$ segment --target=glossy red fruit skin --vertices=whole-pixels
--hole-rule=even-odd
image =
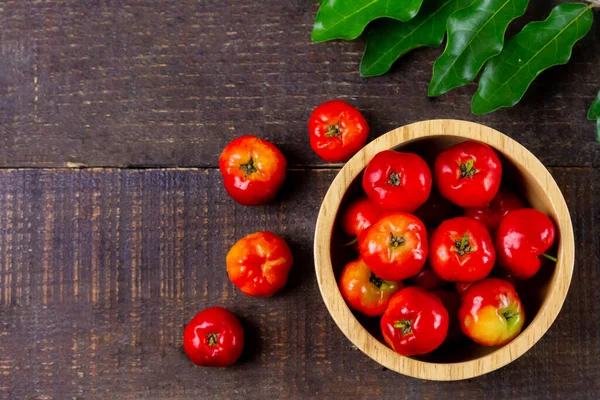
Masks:
[[[529,279],[539,271],[541,264],[539,256],[551,247],[555,239],[555,228],[551,219],[542,212],[529,208],[510,211],[501,221],[495,234],[495,243],[498,254],[498,264],[514,277],[520,279]]]
[[[263,231],[248,235],[238,241],[229,251],[226,258],[227,271],[230,279],[243,293],[250,296],[263,297],[271,296],[284,287],[293,263],[293,258],[290,248],[284,240],[271,232]]]
[[[244,334],[242,326],[236,316],[224,308],[220,307],[212,307],[198,313],[187,325],[184,331],[183,346],[185,352],[192,362],[200,366],[215,367],[226,367],[234,363],[240,356],[243,350],[244,344]]]
[[[367,230],[359,244],[361,257],[373,272],[383,280],[398,281],[414,276],[419,273],[426,261],[428,252],[427,232],[422,222],[411,214],[399,212],[383,214],[380,219]]]
[[[397,211],[412,213],[425,203],[431,191],[432,181],[431,171],[425,161],[419,156],[415,154],[387,150],[376,154],[366,167],[363,177],[363,189],[372,202],[381,210],[386,212]]]
[[[447,337],[449,322],[449,316],[440,299],[436,296],[418,287],[407,287],[398,292],[391,300],[381,320],[380,325],[384,339],[391,348],[400,354],[406,356],[426,354],[431,352],[441,345]]]
[[[461,296],[457,293],[446,290],[433,290],[431,293],[437,296],[441,301],[449,316],[449,326],[446,341],[456,342],[466,338],[461,329],[458,316],[458,311],[461,305]]]
[[[462,297],[462,303],[458,313],[461,329],[470,339],[483,346],[501,346],[509,342],[519,334],[524,326],[526,315],[521,301],[514,287],[510,282],[496,278],[488,278],[470,286]],[[509,312],[510,318],[505,315]]]
[[[343,212],[341,218],[342,228],[346,234],[360,238],[371,225],[376,222],[381,214],[380,212],[367,197],[360,197],[349,204]]]
[[[234,200],[243,205],[252,206],[265,204],[275,197],[285,180],[287,163],[285,158],[278,148],[268,141],[248,135],[235,139],[226,146],[219,159],[219,165],[223,180],[225,189]]]
[[[418,274],[410,278],[410,283],[417,286],[421,287],[428,291],[439,289],[448,283],[438,276],[437,276],[430,266],[425,265]]]
[[[495,151],[488,145],[473,141],[467,141],[456,145],[440,153],[436,159],[434,167],[435,182],[441,195],[460,207],[482,207],[490,203],[499,190],[502,174],[502,165]],[[472,165],[473,169],[469,170],[469,160],[473,160]]]
[[[490,274],[496,260],[496,252],[494,248],[493,241],[488,231],[482,223],[469,217],[457,217],[444,222],[431,234],[429,262],[436,274],[441,278],[447,281],[464,283],[473,282],[484,279]],[[465,251],[461,256],[461,247],[463,243],[463,237],[467,239],[466,246],[462,246]]]
[[[486,226],[490,232],[494,232],[497,228],[502,218],[511,211],[523,208],[525,208],[525,206],[515,193],[501,189],[491,202],[487,205],[482,207],[466,208],[464,211],[465,216],[473,218],[478,220]]]
[[[311,115],[308,124],[309,135],[311,148],[324,160],[328,162],[341,162],[346,161],[350,158],[364,146],[367,140],[370,129],[368,123],[358,109],[343,101],[339,100],[334,100],[322,104],[315,109]]]
[[[350,308],[368,316],[381,316],[385,311],[392,296],[403,288],[402,282],[388,281],[382,280],[372,273],[362,259],[360,258],[347,264],[343,271],[339,282],[339,286],[342,296]]]

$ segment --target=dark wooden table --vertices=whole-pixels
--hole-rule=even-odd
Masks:
[[[597,26],[575,49],[571,63],[542,74],[519,106],[480,118],[470,114],[469,99],[476,88],[473,84],[431,101],[425,94],[438,48],[411,53],[384,78],[360,79],[358,69],[363,42],[310,43],[310,29],[317,7],[312,0],[145,0],[2,0],[0,10],[0,398],[258,398],[534,398],[600,398],[600,147],[595,141],[594,124],[586,120],[586,110],[600,87],[600,31]],[[446,117],[473,120],[497,128],[520,142],[539,157],[560,184],[571,210],[577,241],[575,276],[566,304],[552,328],[532,350],[507,367],[478,379],[451,383],[424,382],[389,372],[355,349],[331,321],[319,294],[313,269],[312,242],[317,211],[324,194],[340,166],[321,163],[307,145],[306,120],[315,105],[332,98],[346,99],[365,111],[375,137],[397,126],[423,119]],[[286,155],[292,167],[281,196],[264,208],[239,207],[225,194],[217,166],[218,155],[229,139],[249,132],[273,141]],[[228,281],[223,259],[230,246],[243,235],[261,229],[273,230],[290,241],[296,260],[287,289],[269,300],[245,297]],[[183,325],[201,308],[224,305],[242,317],[249,343],[240,363],[226,370],[196,368],[181,351]],[[527,16],[510,28],[514,32],[527,20],[544,18],[556,1],[532,0]]]

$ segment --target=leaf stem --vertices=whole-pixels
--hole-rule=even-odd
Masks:
[[[589,3],[588,8],[592,9],[596,8],[600,8],[600,0],[585,0]]]

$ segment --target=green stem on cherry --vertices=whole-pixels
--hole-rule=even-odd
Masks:
[[[514,317],[518,316],[520,314],[517,312],[507,311],[503,313],[504,318],[508,321],[509,320]]]
[[[470,246],[470,244],[468,238],[468,234],[465,232],[461,238],[460,240],[455,240],[455,251],[461,256],[462,256],[469,253],[473,251],[473,250]]]
[[[413,333],[412,331],[411,324],[412,326],[412,321],[408,320],[402,320],[395,323],[394,323],[393,327],[402,330],[402,335],[405,336]]]
[[[390,247],[393,249],[395,249],[404,244],[405,240],[403,236],[395,236],[391,231],[390,234]]]
[[[377,276],[373,273],[371,273],[369,281],[378,288],[382,288],[381,287],[385,281]]]
[[[328,137],[339,137],[341,133],[341,129],[338,123],[337,125],[332,125],[327,128],[329,129],[325,134],[325,136]]]
[[[556,257],[549,255],[545,253],[542,253],[542,257],[543,256],[548,259],[556,263],[557,261],[558,263],[558,259]]]
[[[401,182],[401,177],[400,173],[392,172],[391,172],[387,182],[393,186],[400,186]]]
[[[240,164],[240,168],[244,171],[245,175],[247,176],[258,171],[255,166],[253,158],[249,158],[251,159],[245,164]]]
[[[358,242],[358,238],[356,236],[354,239],[342,245],[342,247],[348,247]]]
[[[467,162],[463,164],[463,163],[459,162],[459,166],[461,174],[461,178],[472,178],[474,174],[478,172],[478,170],[474,168],[474,159],[470,158]]]
[[[208,345],[211,346],[215,346],[218,344],[219,334],[214,333],[210,333],[208,334],[207,335],[208,341]]]

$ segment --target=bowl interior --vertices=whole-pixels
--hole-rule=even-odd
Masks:
[[[558,227],[556,211],[548,195],[535,178],[523,165],[518,165],[512,161],[510,155],[496,148],[503,164],[503,187],[515,192],[528,206],[535,208],[549,215]],[[535,320],[541,310],[556,277],[556,267],[554,263],[546,262],[535,277],[527,281],[516,283],[516,289],[524,304],[527,318],[524,330]],[[342,245],[350,240],[341,230],[339,220],[339,211],[343,209],[348,202],[364,194],[361,186],[362,172],[350,183],[340,205],[332,232],[330,254],[334,274],[337,282],[345,264],[359,257],[357,253]],[[427,363],[455,363],[475,360],[497,351],[499,348],[479,346],[469,340],[445,344],[432,353],[414,358]],[[468,139],[463,137],[446,135],[418,138],[394,148],[396,150],[416,153],[423,157],[432,168],[436,156],[442,150]],[[353,311],[354,316],[367,331],[377,340],[384,343],[379,326],[379,318],[369,318]],[[553,248],[548,251],[549,254],[556,254],[561,241],[560,230],[557,230],[557,239]],[[448,210],[447,218],[463,214],[461,209],[455,207]],[[436,226],[430,224],[427,228],[429,234]],[[443,289],[454,290],[453,283]]]

